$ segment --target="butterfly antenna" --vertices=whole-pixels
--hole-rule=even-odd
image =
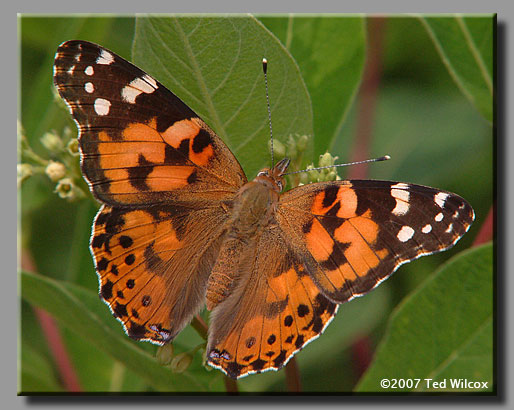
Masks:
[[[271,151],[271,157],[272,167],[273,169],[274,163],[274,159],[273,140],[272,127],[270,106],[268,89],[267,74],[267,59],[265,58],[264,57],[262,61],[264,77],[266,93],[266,96],[268,115],[270,131]]]
[[[283,174],[284,175],[290,175],[295,174],[317,170],[327,169],[337,167],[341,167],[345,166],[361,164],[366,163],[383,161],[391,159],[390,155],[386,155],[381,157],[377,158],[360,161],[341,164],[337,164],[326,166],[296,171]]]

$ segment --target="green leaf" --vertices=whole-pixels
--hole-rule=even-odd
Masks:
[[[136,35],[133,51],[134,62],[164,84],[204,119],[225,142],[236,156],[251,179],[260,168],[271,165],[268,144],[270,136],[261,58],[265,57],[269,60],[268,73],[269,89],[274,135],[304,134],[312,136],[312,115],[309,96],[298,67],[292,57],[276,38],[255,18],[249,16],[225,17],[182,17],[138,18],[136,22]]]
[[[19,393],[26,394],[46,392],[57,392],[62,391],[62,388],[54,373],[51,365],[46,357],[42,353],[37,351],[28,344],[22,341],[21,346],[21,365],[19,383],[18,389]]]
[[[493,24],[495,23],[493,15],[466,17],[459,15],[451,17],[419,17],[422,23],[433,41],[435,46],[450,74],[463,93],[476,107],[479,111],[488,121],[492,122],[493,104]]]
[[[108,310],[98,302],[98,297],[95,293],[79,287],[64,283],[36,274],[21,271],[21,283],[22,297],[34,306],[44,309],[61,323],[122,364],[129,369],[138,374],[155,389],[161,391],[205,391],[205,386],[198,381],[198,377],[193,378],[188,372],[177,375],[157,363],[154,357],[144,351],[139,345],[127,338],[119,328],[119,324],[113,319]]]
[[[277,36],[294,57],[298,64],[312,100],[314,120],[314,155],[321,155],[332,146],[334,140],[338,137],[359,86],[363,70],[365,57],[365,29],[364,18],[355,16],[347,17],[306,17],[293,14],[287,17],[262,17],[258,19]]]
[[[374,361],[359,383],[355,391],[360,392],[388,392],[394,389],[382,389],[380,383],[381,379],[422,379],[415,391],[427,391],[426,379],[441,382],[447,380],[446,391],[464,391],[451,389],[449,378],[472,381],[487,382],[491,392],[493,379],[492,325],[493,315],[493,249],[490,243],[463,252],[451,259],[401,303],[391,317],[388,330],[376,353]],[[398,388],[393,391],[412,391],[408,388]]]

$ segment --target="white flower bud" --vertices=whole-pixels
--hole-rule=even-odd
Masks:
[[[20,163],[22,164],[17,164],[17,182],[18,188],[22,183],[22,182],[29,178],[29,177],[33,175],[33,169],[32,165],[25,163]]]
[[[62,150],[63,148],[63,144],[61,139],[58,135],[53,132],[46,132],[41,138],[41,142],[44,147],[50,152],[58,152]]]
[[[56,182],[64,178],[66,174],[67,171],[65,166],[61,163],[50,160],[45,170],[45,172],[50,179],[54,182]]]

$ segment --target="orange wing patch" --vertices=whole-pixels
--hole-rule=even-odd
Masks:
[[[319,186],[315,189],[302,188],[308,192],[299,199],[298,203],[310,210],[309,214],[296,209],[295,202],[286,202],[288,192],[284,196],[284,205],[280,208],[279,219],[283,225],[290,228],[288,234],[295,238],[304,238],[296,243],[299,248],[303,247],[310,255],[308,268],[317,286],[334,302],[341,303],[361,294],[368,290],[378,281],[380,265],[390,255],[390,251],[379,242],[379,227],[372,214],[371,209],[362,209],[352,183],[344,181],[338,184],[328,184],[325,189]]]
[[[209,134],[203,127],[202,121],[198,118],[192,118],[192,119],[178,121],[169,127],[162,135],[166,143],[177,149],[184,143],[189,144],[189,160],[195,164],[201,166],[205,166],[214,155],[214,151]]]
[[[352,190],[352,185],[349,181],[344,181],[344,185],[341,185],[334,195],[334,190],[321,190],[314,196],[311,208],[312,214],[324,216],[332,207],[335,200],[341,205],[337,211],[336,216],[340,218],[348,218],[355,217],[358,204],[357,196],[354,190]]]
[[[202,123],[197,119],[176,121],[162,133],[157,132],[157,119],[154,117],[145,123],[129,123],[121,133],[121,140],[117,136],[104,131],[99,131],[97,140],[87,141],[81,137],[82,151],[82,166],[86,175],[90,175],[90,182],[95,193],[103,197],[107,196],[123,203],[141,203],[160,196],[163,200],[171,192],[182,189],[191,190],[193,185],[203,182],[215,183],[205,170],[197,168],[207,166],[214,155],[214,142],[208,130],[202,127]]]

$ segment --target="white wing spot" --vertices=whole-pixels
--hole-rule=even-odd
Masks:
[[[148,75],[145,75],[141,78],[137,78],[132,81],[126,86],[122,89],[121,94],[124,101],[129,103],[134,104],[137,97],[142,93],[150,94],[150,93],[154,92],[157,87],[156,81]]]
[[[432,228],[433,227],[429,224],[426,225],[422,228],[422,232],[426,234],[430,232],[431,232]]]
[[[453,227],[453,223],[450,223],[450,224],[446,230],[445,231],[446,233],[450,233],[452,231]]]
[[[109,113],[111,104],[108,100],[101,98],[97,98],[94,103],[94,107],[95,111],[98,115],[103,116],[107,115]]]
[[[392,186],[391,192],[391,196],[395,198],[396,202],[396,206],[392,211],[393,214],[397,216],[405,215],[409,209],[409,203],[408,203],[410,195],[407,189],[408,185],[403,183],[399,183]]]
[[[442,213],[438,213],[434,218],[435,221],[438,222],[442,221],[443,219],[443,215]]]
[[[101,52],[96,61],[97,64],[109,65],[113,63],[114,61],[114,57],[112,54],[105,50],[101,50]]]
[[[454,218],[458,218],[459,214],[459,212],[460,211],[456,210],[452,217],[452,218],[456,219]]]
[[[85,83],[84,87],[86,92],[89,93],[93,93],[94,91],[94,87],[92,83],[90,82],[86,82],[88,83]]]
[[[123,100],[128,103],[135,104],[135,101],[138,95],[142,93],[140,90],[133,88],[129,85],[130,86],[126,86],[122,89],[121,94]]]
[[[86,67],[85,71],[84,71],[86,75],[90,76],[94,74],[94,70],[92,66],[87,66],[89,67]]]
[[[75,65],[72,65],[67,71],[68,74],[72,75],[74,71],[75,67]],[[54,67],[55,69],[55,66]]]
[[[158,87],[156,80],[149,76],[149,75],[146,74],[142,77],[144,81],[151,84],[154,89],[157,89]]]
[[[434,200],[439,206],[439,207],[443,208],[446,200],[448,198],[449,194],[443,192],[439,192],[434,196]]]
[[[405,242],[412,238],[412,235],[413,237],[415,231],[409,226],[404,225],[400,230],[397,235],[397,237],[401,242]]]

